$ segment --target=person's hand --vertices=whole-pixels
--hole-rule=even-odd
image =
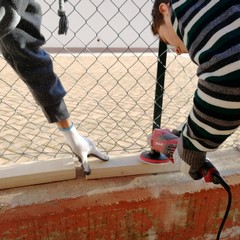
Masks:
[[[80,135],[79,133],[74,126],[73,124],[70,129],[66,130],[62,129],[61,132],[63,133],[65,141],[71,149],[73,153],[77,156],[82,165],[85,175],[89,175],[91,172],[88,162],[88,156],[94,156],[104,161],[108,161],[109,157],[105,154],[99,151],[97,147],[95,145],[91,140]]]
[[[203,176],[200,170],[200,168],[197,169],[189,165],[182,160],[181,163],[180,170],[183,174],[188,175],[194,180],[201,180],[199,179],[203,178]]]
[[[180,156],[177,149],[176,149],[173,155],[174,163],[175,165],[179,166],[179,169],[184,175],[189,176],[194,180],[200,180],[203,176],[200,170],[201,166],[198,167],[200,168],[195,168],[186,163]]]

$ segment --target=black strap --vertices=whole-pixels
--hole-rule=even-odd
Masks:
[[[65,11],[64,7],[64,3],[68,1],[69,0],[59,0],[59,5],[58,16],[60,17],[59,24],[59,28],[58,33],[59,35],[64,34],[66,35],[67,33],[67,29],[68,31],[69,24]]]

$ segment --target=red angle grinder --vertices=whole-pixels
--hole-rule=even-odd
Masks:
[[[148,137],[148,142],[150,146],[151,150],[150,151],[146,151],[141,153],[139,158],[142,162],[150,164],[158,164],[167,163],[170,161],[174,163],[173,156],[173,154],[176,148],[178,141],[179,137],[169,130],[167,129],[154,129],[152,134]]]

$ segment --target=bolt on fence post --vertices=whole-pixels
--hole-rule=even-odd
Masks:
[[[153,122],[153,130],[156,128],[160,128],[161,124],[162,108],[163,101],[164,83],[165,79],[166,63],[167,49],[167,45],[164,43],[160,41],[159,42],[158,55],[157,74],[156,84],[155,95],[154,109]]]

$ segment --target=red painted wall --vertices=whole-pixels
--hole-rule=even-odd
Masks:
[[[0,239],[3,240],[68,240],[136,240],[140,239],[149,240],[194,240],[205,240],[216,239],[216,235],[227,205],[227,194],[225,190],[217,186],[216,187],[188,193],[173,193],[165,189],[155,195],[156,188],[138,189],[87,196],[70,199],[62,199],[29,206],[16,207],[11,209],[0,209]],[[231,210],[222,234],[222,239],[235,240],[240,240],[240,185],[236,184],[231,186],[231,190],[233,195],[233,200]]]

